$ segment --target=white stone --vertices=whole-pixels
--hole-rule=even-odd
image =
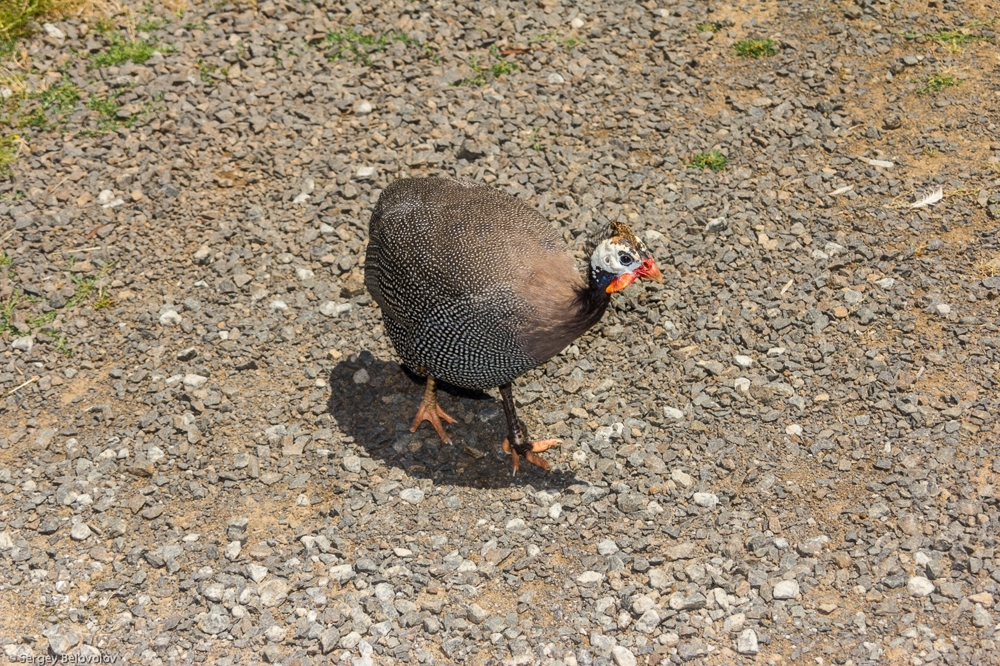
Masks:
[[[30,352],[34,343],[32,336],[25,336],[23,337],[15,338],[11,344],[14,349],[26,352]]]
[[[316,276],[313,271],[307,268],[302,267],[298,267],[295,271],[297,279],[301,281],[312,279]]]
[[[353,309],[353,304],[348,302],[338,303],[331,301],[326,301],[319,308],[321,314],[330,317],[335,317],[340,315]]]
[[[935,590],[935,586],[933,582],[926,578],[921,576],[913,576],[908,580],[907,587],[908,592],[913,596],[918,597],[925,597],[931,594]]]
[[[115,198],[113,190],[105,189],[100,192],[97,197],[97,203],[104,205],[109,203]]]
[[[355,114],[359,116],[363,116],[373,113],[374,107],[370,102],[366,101],[361,101],[356,105],[355,110]]]
[[[740,634],[737,640],[736,651],[741,654],[746,654],[750,655],[757,654],[759,650],[757,635],[753,629],[748,628]]]
[[[288,310],[288,306],[286,302],[280,299],[276,299],[270,303],[269,307],[271,311],[277,312],[284,311]]]
[[[577,16],[570,21],[570,26],[574,29],[578,29],[582,28],[585,24],[584,20],[579,16]]]
[[[305,202],[310,198],[309,194],[305,192],[301,192],[293,199],[292,203],[298,205],[296,204],[301,204]]]
[[[265,633],[265,637],[271,642],[279,643],[283,641],[286,634],[286,629],[276,624],[269,626]]]
[[[236,540],[229,543],[224,550],[224,555],[228,560],[232,561],[238,558],[240,554],[242,546],[240,541]]]
[[[181,323],[182,319],[181,315],[177,312],[173,310],[168,310],[160,315],[159,320],[160,324],[166,326],[175,326]]]
[[[615,553],[619,551],[619,548],[615,541],[611,539],[605,539],[598,543],[598,550],[599,554],[607,556]]]
[[[767,350],[767,356],[771,358],[775,358],[785,354],[787,348],[781,347],[774,347]]]
[[[49,23],[44,23],[42,26],[47,35],[56,39],[59,41],[63,41],[66,37],[65,33],[53,24]]]
[[[611,650],[612,656],[616,665],[619,666],[636,666],[637,662],[636,658],[628,648],[616,645]]]
[[[718,505],[719,499],[717,495],[712,493],[696,492],[693,496],[694,502],[698,505],[707,508],[713,508]]]
[[[372,178],[376,173],[376,167],[372,166],[362,166],[357,169],[355,174],[356,180],[367,180]]]
[[[524,520],[520,518],[514,518],[505,525],[505,529],[510,530],[522,530],[526,528],[526,524]]]
[[[208,377],[190,373],[183,376],[183,381],[184,385],[190,388],[199,388],[205,385],[208,381]]]
[[[88,538],[92,535],[92,531],[86,523],[81,522],[75,524],[71,529],[71,537],[73,540],[82,541]]]
[[[593,586],[599,584],[604,578],[603,574],[595,571],[586,571],[576,579],[578,584],[586,586]]]
[[[951,313],[951,306],[947,304],[943,303],[939,303],[934,306],[936,312],[941,315],[945,316]]]
[[[789,424],[785,429],[786,434],[790,436],[798,436],[802,434],[803,430],[801,426],[797,424]]]
[[[423,501],[425,494],[423,490],[416,488],[408,488],[403,490],[399,493],[400,499],[414,505],[418,504]]]
[[[746,621],[746,615],[743,613],[735,613],[724,620],[724,630],[728,632],[735,632],[742,631]]]
[[[565,80],[563,76],[557,73],[550,73],[547,78],[547,83],[551,85],[561,85],[565,83]]]
[[[753,361],[751,357],[744,355],[736,355],[734,358],[735,363],[742,368],[748,368],[752,365]]]
[[[680,469],[674,469],[671,473],[671,479],[676,483],[686,488],[690,488],[694,483],[693,477]]]
[[[683,411],[674,407],[664,406],[663,408],[664,416],[671,419],[676,420],[682,420],[686,417]]]
[[[793,599],[797,597],[800,590],[798,582],[794,580],[783,580],[774,586],[772,594],[775,599]]]
[[[739,377],[734,380],[734,388],[741,393],[748,394],[751,386],[751,381],[747,378],[743,377]]]
[[[550,506],[548,513],[549,518],[555,520],[560,517],[562,512],[562,505],[557,503]]]
[[[262,565],[254,564],[249,564],[247,567],[248,574],[255,583],[259,583],[264,580],[268,573],[268,569]]]
[[[289,587],[287,582],[281,578],[273,578],[257,586],[261,604],[265,607],[273,607],[279,605],[284,602],[287,597]]]
[[[891,277],[886,277],[875,282],[875,284],[884,290],[889,290],[893,288],[896,283],[896,279]]]

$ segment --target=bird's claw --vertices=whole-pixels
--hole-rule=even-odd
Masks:
[[[422,400],[410,428],[411,433],[416,431],[422,422],[427,421],[431,423],[444,444],[450,445],[452,443],[451,439],[446,432],[441,421],[443,420],[449,423],[456,423],[455,419],[445,412],[435,401],[432,405],[428,405],[426,400]]]
[[[561,443],[560,439],[551,439],[528,443],[528,450],[520,454],[509,444],[509,439],[505,439],[502,444],[503,451],[510,454],[512,458],[513,468],[513,474],[516,475],[519,470],[520,460],[521,455],[529,462],[541,468],[546,471],[550,471],[552,464],[537,455],[537,454]]]

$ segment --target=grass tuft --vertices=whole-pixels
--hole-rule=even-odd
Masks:
[[[687,165],[688,168],[704,170],[709,169],[715,172],[719,172],[726,166],[728,159],[720,151],[714,150],[708,153],[697,153],[692,156],[691,160]]]
[[[110,38],[111,44],[105,52],[91,55],[88,69],[95,69],[108,66],[118,65],[127,61],[137,64],[143,64],[151,58],[154,51],[153,47],[149,42],[126,40],[116,35]]]
[[[80,12],[94,5],[94,0],[0,0],[0,53],[6,54],[12,52],[16,41],[30,35],[44,22],[55,21]]]
[[[12,134],[0,137],[0,177],[8,177],[12,175],[12,165],[17,159],[22,141],[17,134]]]
[[[517,70],[519,66],[514,62],[506,59],[499,52],[498,48],[494,45],[489,51],[494,62],[488,66],[480,63],[478,57],[474,54],[470,55],[468,65],[472,69],[474,76],[451,83],[452,88],[468,85],[485,85],[488,81],[493,80]]]
[[[953,76],[937,73],[927,79],[924,86],[917,92],[918,96],[922,96],[939,92],[947,88],[960,85],[962,81]]]
[[[359,33],[352,28],[346,30],[332,31],[327,34],[323,43],[328,50],[327,55],[327,60],[348,60],[354,63],[368,66],[372,64],[371,56],[387,49],[391,42],[400,42],[408,46],[420,46],[426,54],[436,58],[436,52],[433,47],[428,44],[422,44],[405,33],[391,33],[380,35],[367,35]]]
[[[739,41],[732,45],[737,55],[741,57],[757,59],[757,58],[774,56],[778,53],[777,44],[769,38],[765,39],[747,39]]]

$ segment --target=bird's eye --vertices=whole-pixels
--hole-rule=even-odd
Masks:
[[[633,259],[628,253],[622,252],[618,254],[620,262],[623,266],[629,266],[633,261]]]

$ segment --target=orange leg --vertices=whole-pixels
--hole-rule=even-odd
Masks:
[[[435,381],[433,377],[428,376],[424,395],[420,405],[411,425],[410,431],[415,432],[423,421],[429,421],[445,444],[452,444],[451,440],[444,429],[442,419],[449,423],[455,423],[455,419],[449,415],[437,404],[435,388]]]
[[[510,383],[499,387],[508,423],[508,438],[504,440],[502,447],[505,453],[509,453],[512,458],[514,476],[519,470],[520,458],[524,457],[527,461],[547,471],[551,468],[551,464],[537,454],[559,444],[561,440],[551,439],[533,442],[527,442],[516,413],[515,405],[512,395]]]

